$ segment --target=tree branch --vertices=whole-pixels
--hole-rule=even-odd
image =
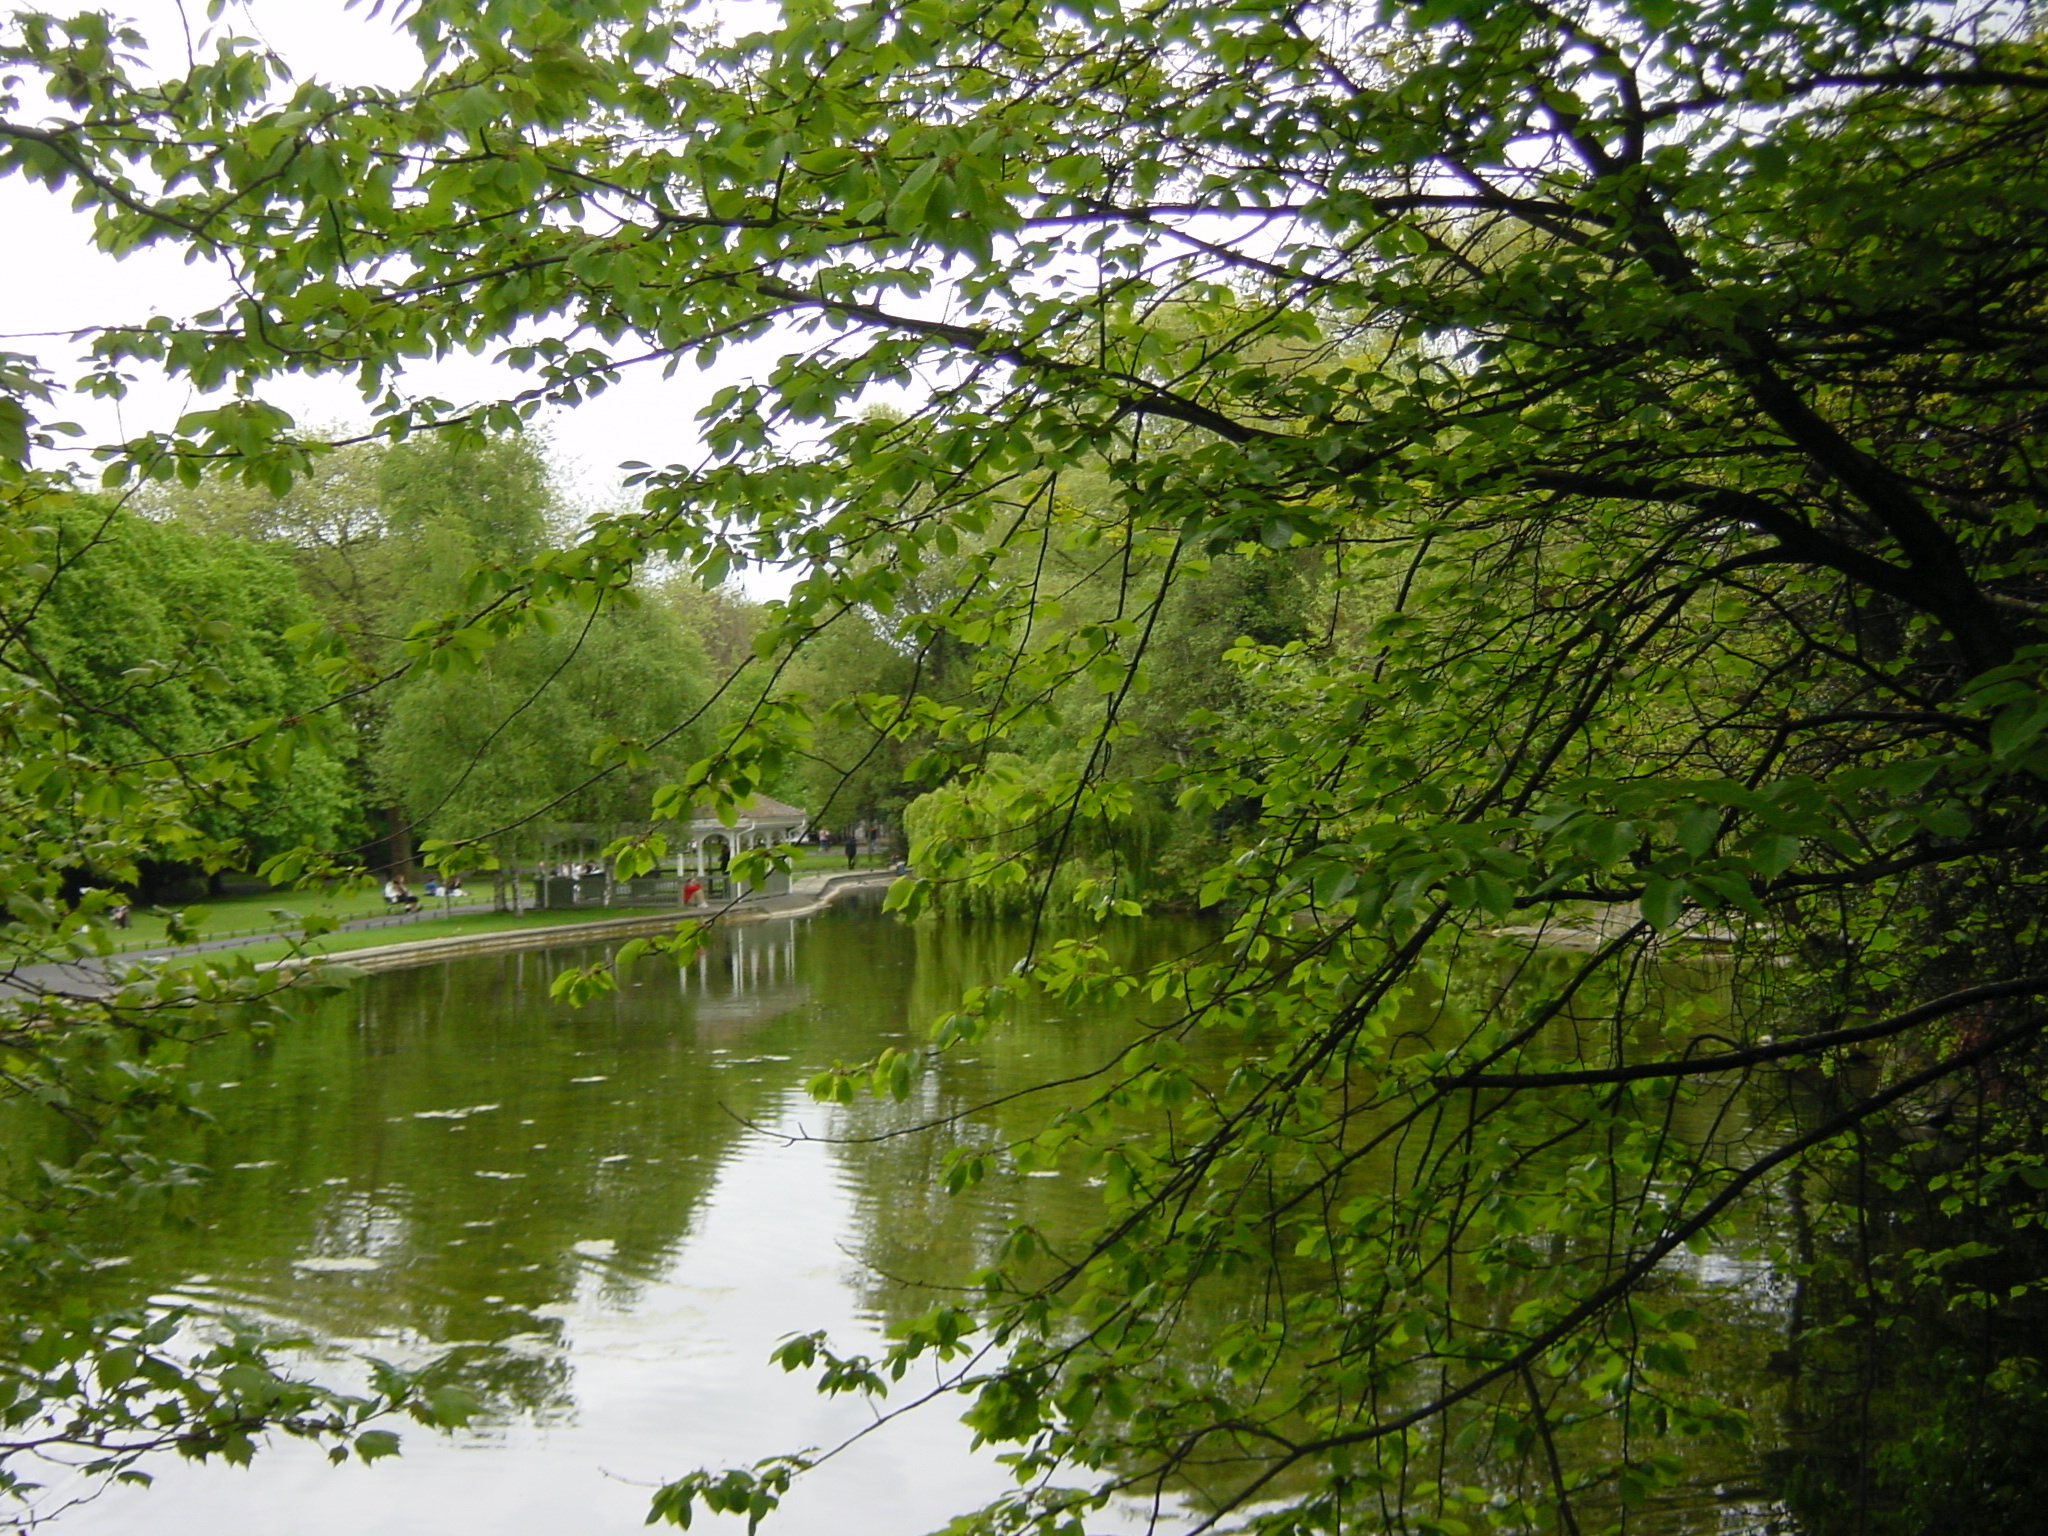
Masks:
[[[1785,1058],[1816,1054],[1833,1048],[1888,1037],[1977,1003],[2048,992],[2048,974],[2038,974],[1957,991],[1876,1023],[1804,1036],[1719,1055],[1644,1063],[1616,1068],[1542,1073],[1479,1073],[1441,1075],[1430,1079],[1434,1086],[1445,1088],[1491,1088],[1514,1089],[1618,1084],[1652,1078],[1701,1075],[1743,1068]]]

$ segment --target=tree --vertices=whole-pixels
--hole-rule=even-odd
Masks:
[[[445,761],[470,749],[451,738],[472,725],[499,741],[498,716],[473,713],[487,701],[472,696],[455,712],[435,666],[411,668],[403,641],[416,625],[430,628],[463,610],[466,579],[481,565],[524,560],[558,543],[570,524],[541,441],[515,433],[466,442],[360,443],[318,450],[305,472],[283,494],[221,476],[146,486],[146,502],[156,515],[217,533],[265,543],[289,560],[329,633],[329,680],[341,685],[357,797],[382,834],[345,850],[363,862],[404,870],[412,859],[412,824],[422,806],[438,806],[462,767]],[[394,711],[408,713],[403,744],[392,741]],[[508,752],[532,745],[517,731],[503,743]]]
[[[394,700],[377,763],[381,778],[400,792],[410,825],[444,842],[494,838],[533,821],[623,824],[644,819],[654,787],[677,776],[710,746],[703,656],[664,608],[621,600],[613,605],[559,619],[555,633],[527,635],[486,652],[479,660],[412,678]],[[620,761],[626,770],[591,783],[593,762]]]
[[[52,555],[47,580],[18,594],[6,619],[20,665],[71,712],[77,724],[72,750],[99,764],[191,764],[185,788],[198,824],[224,845],[239,845],[245,858],[260,859],[303,843],[331,846],[353,810],[339,761],[323,739],[283,754],[272,772],[211,771],[205,761],[212,746],[265,722],[314,713],[325,701],[325,690],[284,635],[312,618],[288,567],[250,544],[154,523],[92,499],[48,497],[37,503]]]
[[[878,1390],[925,1354],[947,1364],[979,1434],[1015,1448],[1021,1485],[980,1527],[1058,1530],[1117,1492],[1171,1491],[1265,1531],[1589,1521],[1677,1474],[1666,1448],[1742,1425],[1686,1375],[1690,1316],[1665,1262],[1703,1234],[1741,1227],[1826,1305],[1794,1350],[1852,1347],[1872,1372],[1916,1304],[1968,1309],[1970,1392],[2025,1395],[1994,1342],[2029,1287],[2038,1180],[2044,738],[2039,487],[2045,72],[2029,15],[1867,3],[1237,5],[794,7],[775,30],[727,44],[632,0],[477,7],[425,0],[405,18],[430,67],[410,93],[288,85],[253,44],[227,44],[166,86],[132,69],[105,22],[22,20],[7,58],[63,105],[55,126],[0,126],[5,165],[91,207],[109,249],[177,242],[230,266],[241,297],[192,323],[100,331],[101,388],[140,363],[237,396],[113,457],[113,481],[220,461],[282,486],[305,454],[260,391],[287,369],[354,374],[386,430],[499,428],[600,387],[631,357],[711,362],[732,337],[787,336],[783,364],[716,397],[703,465],[645,471],[646,505],[507,575],[484,620],[662,558],[720,581],[739,556],[809,565],[760,640],[787,653],[849,612],[873,612],[909,654],[970,657],[975,696],[879,701],[889,732],[929,738],[914,775],[1051,829],[1048,888],[1073,826],[1115,823],[1138,798],[1118,766],[1148,651],[1192,559],[1317,560],[1341,623],[1230,648],[1257,708],[1223,716],[1171,784],[1185,813],[1221,817],[1233,849],[1200,883],[1233,922],[1222,950],[1128,977],[1090,944],[1047,944],[1017,984],[1067,997],[1138,985],[1185,1000],[1182,1014],[1103,1066],[1097,1103],[954,1160],[957,1182],[1008,1158],[1104,1169],[1105,1219],[1089,1246],[1043,1263],[1024,1228],[969,1304],[938,1309],[874,1363],[791,1346],[834,1389]],[[802,711],[771,693],[676,793],[751,793],[803,747]],[[1041,628],[1033,538],[1115,549],[1121,602],[1098,621]],[[1715,1015],[1662,1008],[1641,978],[1676,933],[1703,922],[1726,934],[1740,982]],[[498,345],[532,391],[469,410],[403,396],[399,358]],[[989,772],[1075,688],[1099,689],[1094,732],[1053,775]],[[1492,934],[1533,919],[1594,934],[1584,960],[1507,987],[1472,979],[1517,962]],[[801,1460],[677,1481],[655,1507],[768,1509]],[[1730,1077],[1766,1092],[1790,1062],[1813,1088],[1736,1135],[1714,1115]],[[1177,1353],[1183,1298],[1225,1287],[1241,1301],[1229,1328]],[[926,853],[906,910],[948,879],[990,877],[968,839]],[[1229,1075],[1194,1074],[1180,1042],[1208,1030],[1242,1041]],[[1000,988],[945,1023],[939,1046],[1000,1026]],[[859,412],[866,391],[912,383],[919,402],[900,418]],[[1773,1248],[1771,1215],[1791,1205],[1800,1241]]]
[[[1313,564],[1296,551],[1260,548],[1183,559],[1143,622],[1148,632],[1134,670],[1101,651],[1104,636],[1135,635],[1133,576],[1158,583],[1157,562],[1120,540],[1106,543],[1084,497],[1007,553],[997,567],[1020,621],[1067,661],[1035,685],[1010,666],[1006,655],[960,694],[977,709],[1007,717],[1004,745],[1021,758],[1006,764],[985,753],[960,779],[912,803],[908,817],[919,863],[943,862],[954,848],[972,847],[974,869],[931,887],[930,897],[947,908],[1033,909],[1090,890],[1116,899],[1183,904],[1196,900],[1207,867],[1232,853],[1230,834],[1256,816],[1255,804],[1241,793],[1208,807],[1176,802],[1191,776],[1232,777],[1260,769],[1235,746],[1271,713],[1269,701],[1227,657],[1242,643],[1279,647],[1311,638],[1311,605],[1325,607],[1333,619],[1357,604],[1341,584],[1326,594]],[[1074,771],[1092,754],[1094,775],[1119,787],[1086,811],[1071,802]]]

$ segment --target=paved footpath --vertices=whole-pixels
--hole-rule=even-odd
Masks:
[[[702,921],[754,921],[810,915],[855,888],[883,888],[897,876],[889,870],[823,871],[796,877],[787,895],[756,897],[699,907],[638,909],[625,915],[572,924],[561,923],[407,941],[334,953],[332,960],[362,971],[383,971],[474,955],[580,943],[659,932],[687,916]],[[18,992],[95,996],[111,989],[112,979],[133,965],[269,943],[282,935],[271,931],[71,961],[16,966],[0,975],[0,986]],[[337,932],[402,926],[428,918],[378,915],[342,924]],[[493,910],[489,902],[468,902],[434,915],[482,913]]]

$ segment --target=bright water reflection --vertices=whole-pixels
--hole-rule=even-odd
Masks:
[[[1025,1180],[996,1181],[980,1203],[938,1212],[903,1158],[791,1138],[832,1120],[801,1091],[811,1073],[904,1039],[969,984],[991,978],[1016,958],[1021,932],[912,930],[870,909],[732,929],[687,974],[647,961],[615,998],[576,1012],[549,1002],[547,982],[575,951],[510,955],[373,978],[320,1019],[269,1043],[223,1046],[197,1065],[201,1099],[219,1123],[185,1151],[218,1171],[208,1187],[160,1221],[108,1226],[109,1300],[148,1294],[284,1324],[350,1349],[411,1361],[459,1347],[467,1379],[493,1407],[479,1432],[446,1439],[414,1429],[400,1461],[336,1470],[308,1449],[280,1443],[245,1469],[162,1465],[155,1490],[116,1490],[63,1518],[68,1533],[241,1533],[586,1533],[640,1531],[651,1485],[700,1464],[742,1464],[776,1451],[831,1443],[868,1421],[860,1403],[826,1401],[766,1364],[779,1337],[822,1326],[846,1343],[879,1333],[878,1305],[920,1310],[868,1266],[937,1274],[997,1230]],[[808,1479],[775,1522],[787,1534],[927,1531],[1001,1490],[1003,1475],[943,1409],[890,1429]],[[1103,1050],[1105,1035],[1043,1020],[1006,1042],[1003,1062],[962,1062],[929,1090],[952,1100]],[[1030,1183],[1032,1209],[1090,1204],[1091,1194]],[[1163,947],[1184,936],[1162,927],[1132,941]]]

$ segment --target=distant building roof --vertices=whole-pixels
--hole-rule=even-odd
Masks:
[[[737,819],[737,830],[768,826],[793,828],[808,823],[810,816],[809,812],[764,795],[756,794],[739,803],[734,809]],[[726,829],[717,813],[710,807],[698,805],[688,825],[693,833],[707,834]]]
[[[809,820],[809,812],[764,795],[756,795],[749,798],[742,806],[743,814],[759,819],[786,819]]]

